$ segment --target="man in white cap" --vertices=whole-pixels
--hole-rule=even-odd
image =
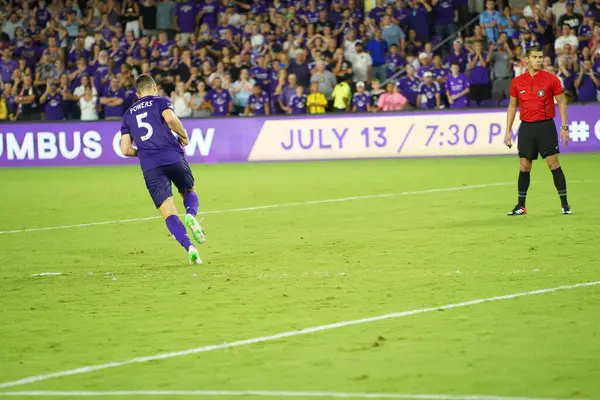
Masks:
[[[422,79],[423,78],[425,73],[427,72],[431,72],[431,67],[432,67],[430,58],[428,54],[424,52],[423,52],[419,54],[419,61],[420,65],[418,70],[417,72],[417,76]]]
[[[438,82],[434,81],[433,73],[429,71],[426,71],[423,76],[424,79],[419,88],[419,95],[417,98],[417,109],[422,107],[429,109],[439,109],[441,104],[441,89]]]
[[[366,112],[371,110],[370,102],[370,98],[369,94],[365,92],[365,86],[364,82],[360,81],[356,83],[357,92],[354,93],[352,100],[352,112]]]

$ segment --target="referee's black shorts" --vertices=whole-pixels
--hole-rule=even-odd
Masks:
[[[518,153],[520,158],[525,158],[529,160],[536,160],[539,153],[543,159],[549,156],[559,153],[559,144],[557,131],[555,123],[553,119],[548,120],[532,122],[522,122],[519,128],[518,135]]]

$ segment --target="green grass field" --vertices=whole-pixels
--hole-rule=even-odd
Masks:
[[[181,391],[187,390],[376,393],[453,395],[483,395],[532,398],[600,398],[600,286],[581,287],[389,318],[250,344],[60,376],[16,385],[2,385],[28,377],[264,336],[334,323],[600,280],[600,155],[562,156],[574,215],[562,216],[550,173],[543,162],[535,163],[526,217],[509,218],[504,215],[516,202],[517,159],[513,157],[423,159],[193,166],[209,241],[200,248],[204,266],[188,266],[187,254],[170,236],[161,218],[139,220],[158,215],[147,193],[138,167],[1,169],[2,204],[0,222],[0,398],[10,391],[63,391],[70,399],[84,396],[77,391]],[[187,393],[187,398],[240,398],[233,393]],[[275,398],[311,398],[298,393],[269,393]],[[115,399],[138,399],[142,392],[110,396]],[[66,398],[46,392],[29,395],[43,399]],[[152,398],[165,399],[182,397],[156,392]],[[111,223],[76,227],[68,226],[106,221]],[[56,276],[31,276],[44,272],[61,272]],[[34,231],[28,229],[59,226],[66,228]]]

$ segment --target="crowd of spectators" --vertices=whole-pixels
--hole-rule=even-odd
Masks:
[[[184,0],[176,2],[169,0],[5,0],[0,2],[0,77],[1,81],[0,120],[79,120],[118,119],[135,100],[134,80],[141,73],[151,74],[158,83],[160,94],[171,97],[178,117],[396,111],[414,108],[436,109],[496,105],[506,102],[511,78],[525,72],[525,51],[536,43],[545,49],[544,68],[560,77],[569,101],[594,102],[600,98],[600,0],[561,0],[552,4],[547,0],[532,0],[521,10],[505,5],[499,11],[494,0],[486,0],[486,10],[480,14],[478,23],[443,43],[471,19],[466,0],[376,0],[373,9],[356,0]]]

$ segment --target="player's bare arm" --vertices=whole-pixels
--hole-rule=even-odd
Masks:
[[[567,146],[569,139],[568,121],[567,106],[566,99],[563,92],[559,95],[555,96],[558,106],[559,112],[561,119],[560,139],[566,147]]]
[[[128,134],[124,134],[121,138],[121,150],[123,154],[124,155],[130,157],[136,157],[138,153],[137,149],[133,148],[133,143],[130,135]]]
[[[512,148],[512,136],[511,131],[516,115],[518,105],[518,101],[516,97],[510,96],[509,105],[507,111],[507,116],[506,131],[505,138],[504,142],[507,147]]]
[[[188,134],[186,130],[183,126],[179,118],[177,117],[172,109],[165,109],[162,113],[162,117],[164,118],[168,125],[170,129],[178,135],[180,144],[183,146],[187,146],[189,139]]]

